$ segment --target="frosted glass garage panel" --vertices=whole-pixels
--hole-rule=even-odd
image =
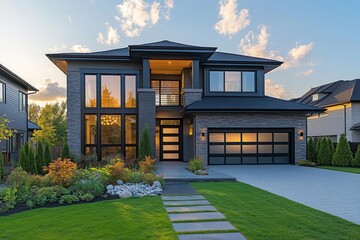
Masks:
[[[211,145],[209,146],[210,148],[209,150],[210,154],[224,154],[224,145]]]
[[[241,164],[241,157],[226,157],[226,164]]]
[[[258,142],[270,142],[274,141],[272,139],[272,133],[258,133]]]
[[[272,145],[258,145],[258,153],[261,154],[268,154],[273,152],[272,149]]]
[[[245,164],[256,164],[257,162],[257,157],[243,157],[242,159],[242,163]]]
[[[213,143],[216,142],[224,142],[224,133],[210,133],[209,140],[209,141]]]
[[[273,157],[258,157],[258,163],[261,164],[272,164],[273,160]]]
[[[257,134],[255,133],[243,133],[242,136],[242,142],[256,142],[257,140]]]
[[[243,154],[256,154],[257,152],[257,146],[255,145],[243,145],[243,146],[242,150]]]
[[[215,164],[213,165],[220,164],[225,164],[225,158],[223,157],[210,157],[209,160],[209,164]]]
[[[288,156],[284,156],[280,157],[275,156],[274,159],[274,163],[277,164],[281,164],[281,163],[285,164],[289,163],[289,158]]]
[[[229,154],[240,154],[241,152],[241,145],[227,145],[226,148],[226,153]]]
[[[274,133],[274,142],[288,142],[289,140],[289,133]]]
[[[241,134],[239,133],[226,133],[226,142],[240,142],[241,140]]]
[[[277,144],[278,145],[274,145],[274,153],[282,153],[286,154],[284,153],[289,153],[289,145],[285,144],[287,145],[283,145]]]

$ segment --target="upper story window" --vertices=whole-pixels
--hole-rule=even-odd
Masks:
[[[104,75],[87,74],[85,77],[85,108],[97,108],[99,102],[101,102],[101,108],[119,108],[123,107],[128,108],[136,108],[136,75],[118,74],[120,75]],[[99,93],[98,88],[102,89]],[[124,100],[125,104],[121,104]]]
[[[5,83],[1,82],[0,83],[0,102],[5,102],[6,91],[6,87]]]
[[[255,92],[255,71],[210,71],[210,92]]]
[[[180,81],[176,80],[152,80],[151,83],[151,87],[156,90],[155,91],[155,100],[156,106],[179,106],[180,104]]]
[[[26,94],[22,92],[19,92],[19,111],[26,111]]]

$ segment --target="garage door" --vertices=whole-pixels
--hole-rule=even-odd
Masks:
[[[291,129],[248,129],[244,130],[234,129],[209,129],[208,140],[208,164],[213,165],[236,164],[287,164],[292,163],[293,142],[292,138],[293,132]]]

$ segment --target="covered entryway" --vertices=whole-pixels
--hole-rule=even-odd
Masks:
[[[182,159],[181,152],[181,120],[179,119],[160,119],[160,160],[163,161],[179,161]]]
[[[217,165],[264,164],[286,164],[293,163],[294,146],[293,133],[293,129],[208,129],[208,165]]]

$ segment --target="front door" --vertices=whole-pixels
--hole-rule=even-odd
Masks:
[[[163,161],[180,161],[181,159],[181,120],[177,119],[161,119],[160,122],[160,160]]]

